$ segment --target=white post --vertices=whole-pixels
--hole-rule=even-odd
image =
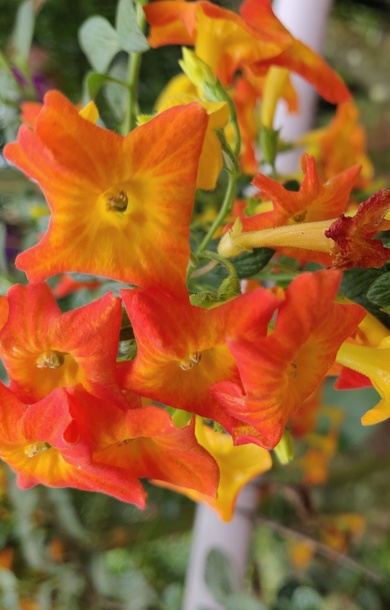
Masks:
[[[206,505],[201,504],[197,506],[190,561],[188,566],[184,600],[182,610],[198,610],[203,607],[209,610],[225,610],[212,597],[204,581],[205,561],[210,550],[216,548],[225,553],[230,560],[237,577],[237,591],[242,588],[248,559],[253,523],[247,516],[253,513],[256,507],[256,492],[254,484],[249,484],[242,490],[237,503],[236,514],[230,523],[223,523],[213,510]],[[322,52],[328,14],[333,0],[275,0],[274,10],[278,17],[291,33],[318,53]],[[293,140],[307,131],[312,125],[315,112],[316,100],[316,91],[300,77],[292,75],[293,83],[299,98],[300,111],[295,115],[289,114],[283,101],[278,104],[274,124],[275,128],[282,127],[281,137],[286,140]],[[294,152],[283,154],[277,164],[279,171],[289,172],[297,169],[300,155]]]
[[[293,35],[319,54],[322,53],[326,30],[327,19],[332,5],[332,0],[275,0],[273,7],[275,13],[283,24]],[[299,110],[298,114],[290,114],[284,101],[279,102],[276,110],[274,122],[275,129],[281,128],[280,137],[286,141],[292,141],[307,132],[312,126],[316,110],[317,94],[313,87],[297,74],[291,74],[291,79],[298,96]],[[280,156],[277,160],[277,169],[281,174],[295,171],[299,166],[301,151],[291,151]]]
[[[183,606],[183,610],[198,610],[203,607],[209,610],[225,610],[222,606],[217,603],[211,594],[204,580],[207,555],[213,549],[218,549],[227,556],[231,564],[235,577],[235,592],[240,592],[244,580],[253,525],[253,521],[251,517],[255,512],[257,497],[255,482],[247,485],[241,490],[237,502],[235,514],[231,522],[223,522],[214,510],[204,503],[197,506],[193,534],[193,539],[190,560],[187,572],[187,579]]]

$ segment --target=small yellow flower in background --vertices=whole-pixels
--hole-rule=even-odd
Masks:
[[[263,96],[261,105],[260,116],[261,125],[269,129],[273,129],[273,123],[276,106],[282,96],[289,79],[289,69],[276,66],[271,66],[265,79],[263,91]]]
[[[158,114],[168,109],[176,106],[193,102],[197,102],[206,110],[208,118],[208,124],[199,161],[198,172],[196,182],[196,187],[206,190],[211,190],[215,188],[218,178],[223,166],[222,147],[220,140],[215,132],[224,128],[229,121],[230,115],[228,104],[222,101],[216,102],[210,102],[200,98],[194,85],[184,73],[173,78],[168,84],[159,97],[156,104],[156,109]]]

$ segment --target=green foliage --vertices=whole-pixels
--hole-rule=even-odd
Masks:
[[[390,329],[390,315],[381,307],[384,299],[386,304],[386,279],[388,268],[388,264],[382,269],[370,269],[355,268],[345,271],[343,274],[341,285],[341,290],[343,294],[352,300],[366,308],[370,313],[376,317],[386,326]],[[379,279],[384,276],[384,280]],[[379,282],[379,288],[377,283],[375,282]]]
[[[385,272],[376,279],[370,286],[367,292],[367,297],[371,302],[380,307],[381,311],[386,314],[390,314],[390,272]]]
[[[15,56],[19,60],[17,64],[26,68],[28,57],[32,42],[35,24],[35,18],[33,6],[33,0],[25,0],[19,7],[17,11],[13,35],[13,44]]]
[[[115,56],[122,50],[130,53],[134,52],[141,53],[147,51],[149,46],[145,37],[137,23],[135,11],[132,0],[120,0],[117,7],[116,20],[116,27],[114,28],[107,19],[98,15],[92,16],[87,19],[81,27],[79,31],[79,42],[82,49],[87,57],[90,64],[95,71],[105,73]]]

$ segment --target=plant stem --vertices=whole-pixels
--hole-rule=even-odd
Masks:
[[[235,198],[236,193],[237,175],[235,174],[229,173],[229,178],[224,200],[220,210],[216,218],[199,246],[196,251],[195,255],[198,256],[204,251],[216,232],[223,222],[225,218],[230,211],[233,205]]]
[[[138,90],[139,76],[142,58],[142,54],[138,52],[134,52],[129,54],[128,67],[128,102],[125,117],[122,128],[122,135],[126,135],[136,127],[136,118],[138,110]],[[142,31],[145,31],[146,20],[142,5],[140,3],[136,3],[136,15],[137,23]]]

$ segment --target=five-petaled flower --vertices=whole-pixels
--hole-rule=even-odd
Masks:
[[[34,131],[24,125],[20,128],[17,142],[5,146],[5,156],[40,184],[52,213],[47,233],[38,244],[18,256],[16,262],[20,269],[25,270],[30,281],[39,281],[61,272],[74,271],[102,276],[141,286],[156,286],[178,294],[185,292],[185,276],[190,253],[189,230],[199,159],[208,122],[206,111],[196,103],[169,109],[124,137],[95,125],[82,117],[67,99],[57,91],[45,95],[45,104],[38,117]]]

